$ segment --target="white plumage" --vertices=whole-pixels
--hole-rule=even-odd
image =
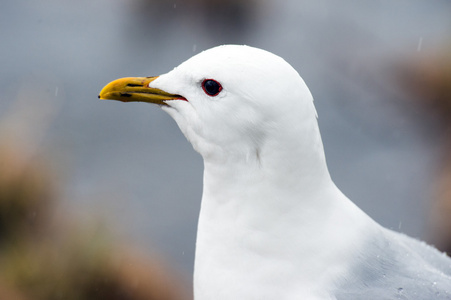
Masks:
[[[175,95],[171,100],[165,100],[161,107],[173,117],[184,134],[204,159],[204,185],[197,237],[194,282],[195,300],[228,299],[451,299],[451,260],[443,254],[421,242],[381,227],[343,195],[331,180],[327,167],[312,97],[308,88],[295,70],[281,58],[263,50],[245,46],[226,45],[205,51],[191,58],[170,72],[150,82],[150,87]],[[223,88],[215,95],[209,95],[203,86],[206,80],[217,82]]]

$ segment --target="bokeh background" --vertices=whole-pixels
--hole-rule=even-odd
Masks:
[[[168,71],[193,55],[216,45],[231,43],[260,47],[283,57],[299,71],[314,95],[329,168],[337,185],[359,206],[382,225],[434,243],[444,251],[450,248],[451,181],[450,122],[451,104],[451,1],[422,1],[240,0],[225,1],[189,0],[139,0],[17,1],[5,0],[0,11],[0,227],[0,262],[4,266],[0,272],[0,299],[190,299],[197,219],[202,191],[202,160],[185,139],[172,119],[157,107],[142,103],[125,103],[97,100],[98,91],[108,82],[119,77],[159,75]],[[74,296],[81,286],[87,291]]]

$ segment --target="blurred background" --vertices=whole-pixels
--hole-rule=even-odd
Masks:
[[[143,0],[13,1],[5,0],[0,11],[0,270],[0,299],[190,299],[197,220],[202,190],[202,160],[185,139],[172,119],[157,107],[142,103],[124,103],[96,99],[100,89],[108,82],[119,77],[159,75],[168,71],[193,55],[214,46],[228,43],[245,44],[266,49],[285,58],[303,77],[314,96],[330,171],[337,185],[359,206],[382,225],[428,241],[444,251],[451,251],[451,5],[448,1],[404,1],[256,0],[209,1],[205,0]]]

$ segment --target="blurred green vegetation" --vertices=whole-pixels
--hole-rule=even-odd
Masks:
[[[98,299],[127,300],[162,299],[166,300],[191,299],[191,293],[184,281],[157,258],[132,249],[117,240],[102,220],[80,223],[68,213],[56,208],[60,198],[57,176],[51,168],[52,164],[40,155],[24,150],[26,143],[17,143],[23,126],[16,126],[11,129],[5,129],[5,123],[0,124],[0,300],[55,300],[59,299],[74,300],[94,300]]]

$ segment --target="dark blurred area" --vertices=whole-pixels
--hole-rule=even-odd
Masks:
[[[356,204],[382,225],[431,242],[443,250],[451,252],[451,163],[450,122],[451,52],[450,48],[451,6],[450,1],[379,1],[375,2],[314,0],[290,1],[261,0],[245,1],[86,0],[74,1],[41,0],[37,1],[5,1],[0,12],[0,183],[0,299],[190,299],[197,219],[202,189],[202,161],[182,135],[173,120],[158,108],[141,103],[127,104],[97,100],[97,94],[106,83],[119,77],[159,75],[168,71],[193,55],[214,46],[227,43],[246,44],[268,50],[285,58],[303,76],[315,99],[329,168],[336,183]]]
[[[58,205],[62,200],[61,188],[64,184],[53,165],[58,161],[51,161],[50,156],[40,152],[37,138],[46,127],[45,122],[29,122],[31,117],[34,121],[51,117],[44,107],[22,106],[29,98],[24,103],[22,98],[17,100],[15,109],[4,115],[0,127],[0,299],[10,300],[95,299],[128,300],[145,300],[154,299],[179,300],[192,298],[188,282],[166,262],[156,254],[146,253],[133,247],[131,243],[124,244],[112,231],[113,225],[107,225],[102,218],[81,221],[77,216]]]
[[[444,44],[442,47],[424,55],[418,55],[410,57],[402,61],[398,69],[398,74],[401,85],[412,97],[412,102],[424,110],[423,114],[430,114],[434,121],[434,133],[437,137],[438,143],[440,147],[436,178],[431,195],[431,210],[429,223],[431,239],[436,246],[443,251],[451,254],[451,140],[451,44]]]

